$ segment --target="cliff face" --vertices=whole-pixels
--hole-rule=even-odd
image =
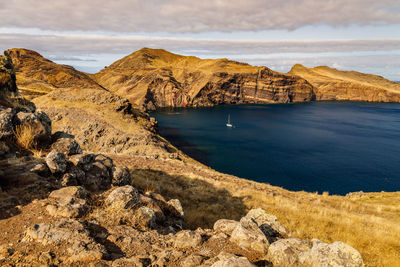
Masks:
[[[316,100],[345,100],[358,101],[381,102],[400,102],[400,84],[395,82],[390,81],[379,76],[361,73],[353,71],[342,71],[324,66],[308,68],[296,63],[288,74],[296,75],[305,79],[313,85],[315,89]]]
[[[25,49],[11,49],[4,52],[4,54],[10,58],[14,65],[18,87],[23,95],[27,97],[33,97],[45,94],[60,88],[81,88],[105,90],[85,74],[76,70],[70,66],[57,64],[43,57],[38,53],[34,51]]]
[[[172,107],[209,106],[219,104],[256,103],[281,103],[310,101],[314,98],[313,88],[306,80],[297,77],[275,72],[265,67],[256,67],[245,64],[224,59],[210,60],[204,60],[194,57],[181,56],[159,49],[152,49],[144,48],[116,62],[91,77],[102,86],[122,96],[126,97],[135,104],[142,105],[149,109],[153,109],[161,107]]]

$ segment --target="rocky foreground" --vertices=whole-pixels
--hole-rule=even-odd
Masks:
[[[125,166],[116,165],[110,156],[85,151],[70,133],[52,130],[52,121],[46,113],[36,109],[35,104],[19,96],[15,81],[15,74],[10,60],[2,56],[0,60],[0,212],[0,227],[3,233],[0,237],[0,264],[12,266],[40,265],[55,266],[83,265],[102,266],[365,266],[359,251],[342,242],[326,243],[316,239],[309,241],[291,237],[290,233],[274,216],[259,208],[249,210],[244,216],[237,220],[220,219],[214,223],[212,229],[188,229],[185,211],[179,199],[168,199],[157,193],[132,186],[138,177]],[[128,111],[127,115],[134,119],[137,115]],[[164,152],[168,155],[175,152]]]

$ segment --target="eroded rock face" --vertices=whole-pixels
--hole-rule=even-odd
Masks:
[[[210,106],[220,104],[253,103],[272,103],[277,102],[281,103],[305,101],[313,100],[313,87],[306,81],[298,77],[275,72],[265,67],[254,67],[247,64],[221,59],[204,61],[198,58],[181,56],[159,49],[152,49],[144,48],[114,63],[93,76],[99,84],[121,96],[126,97],[133,103],[141,105],[149,110],[164,107]],[[184,73],[179,69],[185,69]],[[132,93],[134,87],[136,93]]]
[[[256,222],[252,218],[248,217],[243,217],[237,227],[233,231],[231,235],[230,241],[238,246],[244,250],[262,255],[266,255],[268,251],[269,243],[265,235],[259,228]]]

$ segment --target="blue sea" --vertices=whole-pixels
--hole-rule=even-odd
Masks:
[[[160,134],[191,157],[221,172],[231,174],[252,180],[282,187],[289,190],[316,192],[325,192],[343,195],[349,192],[360,191],[371,192],[400,190],[400,104],[351,102],[313,102],[307,103],[259,105],[225,105],[208,108],[174,109],[162,110],[152,114],[157,120]],[[229,114],[234,128],[225,127]]]

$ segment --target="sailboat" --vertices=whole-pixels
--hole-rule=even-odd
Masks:
[[[230,121],[230,113],[228,116],[228,120],[226,124],[227,127],[233,127],[233,126]]]

